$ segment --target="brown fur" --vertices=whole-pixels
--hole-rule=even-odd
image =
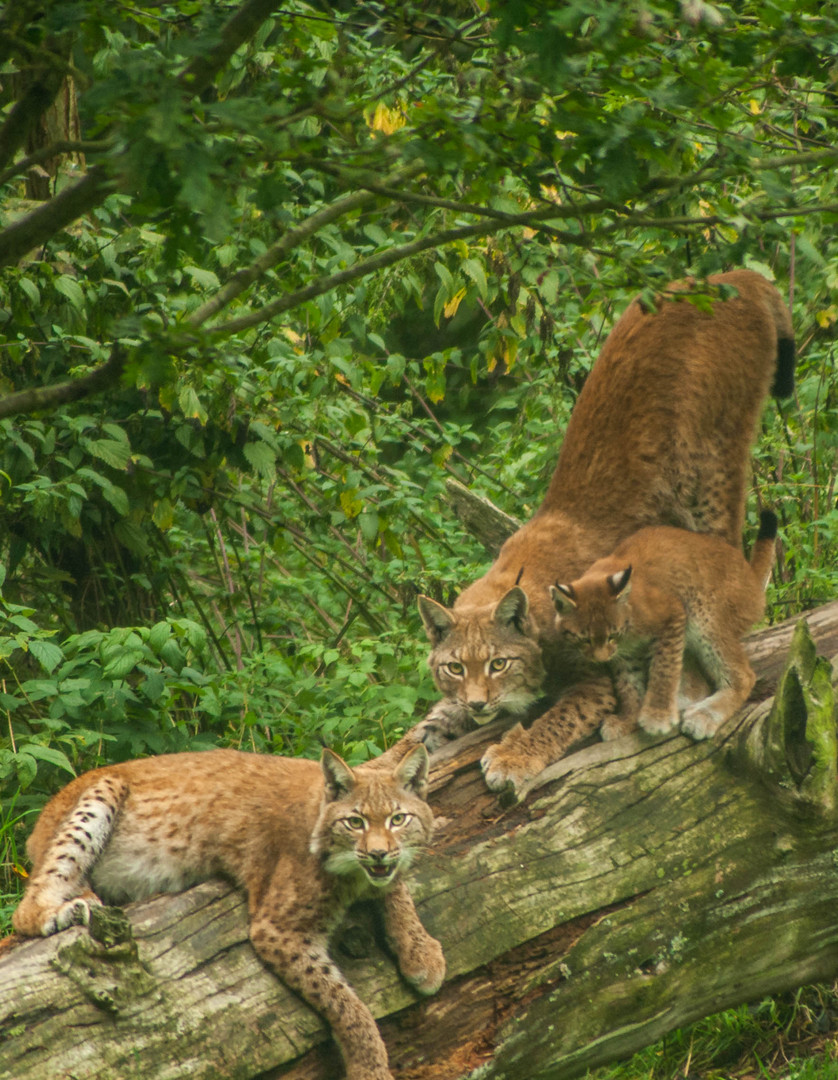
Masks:
[[[636,723],[653,734],[667,733],[679,726],[678,696],[685,646],[694,654],[716,693],[684,710],[683,730],[697,739],[709,737],[746,701],[756,679],[741,642],[742,635],[763,616],[766,584],[775,558],[776,517],[766,511],[749,565],[739,551],[720,537],[667,527],[650,527],[639,531],[571,583],[551,587],[557,630],[597,663],[614,660],[629,700],[622,703],[631,715],[623,715],[623,728]],[[642,703],[631,689],[633,665],[650,654],[648,681]]]
[[[374,764],[350,770],[337,755],[325,750],[322,763],[226,750],[168,755],[101,768],[78,777],[46,805],[27,845],[34,869],[13,920],[18,933],[29,936],[52,934],[76,922],[87,922],[91,904],[142,899],[156,892],[175,892],[214,875],[227,875],[247,890],[251,940],[260,958],[328,1020],[343,1055],[348,1080],[392,1080],[385,1049],[372,1016],[327,954],[327,937],[352,901],[376,895],[383,903],[387,939],[407,980],[423,994],[437,991],[446,970],[441,947],[422,927],[401,874],[432,833],[433,816],[425,800],[428,762],[425,749],[417,746],[391,772]]]
[[[507,540],[489,571],[464,590],[451,610],[422,597],[419,606],[432,644],[430,665],[439,689],[446,694],[414,734],[432,746],[496,715],[523,716],[515,701],[534,701],[543,693],[554,703],[526,731],[519,723],[484,754],[482,764],[488,785],[495,789],[517,786],[563,754],[569,745],[615,714],[616,702],[610,680],[568,653],[555,629],[554,609],[547,589],[556,581],[569,581],[645,525],[668,525],[721,535],[732,544],[740,544],[750,443],[774,377],[789,392],[792,331],[789,316],[775,287],[757,273],[741,270],[709,277],[710,284],[735,287],[737,296],[715,301],[710,313],[677,296],[691,284],[678,282],[663,292],[653,314],[635,300],[614,326],[575,405],[547,496],[534,518]],[[454,657],[470,674],[484,672],[487,659],[507,656],[508,644],[498,640],[499,621],[528,655],[526,685],[517,687],[510,708],[504,700],[503,681],[496,676],[491,694],[494,712],[471,710],[469,700],[483,700],[483,693],[472,686],[455,693],[443,667]],[[516,586],[527,597],[526,613],[511,622],[495,617],[499,606]]]

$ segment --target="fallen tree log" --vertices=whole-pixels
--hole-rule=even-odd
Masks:
[[[478,762],[484,747],[499,736],[496,724],[469,735],[434,755],[432,803],[443,821],[433,850],[411,874],[421,918],[444,945],[450,971],[438,996],[421,1002],[400,980],[365,911],[334,940],[335,956],[379,1020],[396,1076],[406,1079],[571,1077],[640,1048],[671,1029],[719,1009],[838,972],[838,821],[836,817],[836,745],[831,665],[817,656],[806,628],[789,622],[754,635],[750,644],[763,697],[775,688],[779,665],[789,657],[775,699],[753,702],[712,742],[640,736],[582,747],[542,775],[522,804],[503,810],[482,783]],[[321,1020],[260,965],[247,940],[244,900],[227,885],[214,883],[128,907],[126,924],[72,929],[52,938],[13,944],[0,958],[0,1079],[115,1080],[286,1077],[324,1080],[341,1075],[336,1053]],[[807,616],[815,644],[828,656],[838,655],[838,601]]]

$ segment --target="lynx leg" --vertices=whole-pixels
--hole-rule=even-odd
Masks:
[[[71,811],[35,858],[35,864],[23,898],[13,917],[13,925],[19,933],[29,936],[48,936],[74,924],[88,924],[90,905],[98,905],[100,901],[88,886],[88,874],[109,840],[117,813],[128,791],[127,785],[117,778],[105,776],[100,778],[84,791]]]
[[[679,613],[673,615],[658,639],[650,668],[647,689],[638,719],[639,726],[651,734],[664,734],[677,728],[679,720],[677,698],[681,675],[686,632],[686,616],[682,608]]]
[[[398,881],[393,889],[387,892],[384,897],[385,932],[388,944],[397,958],[402,976],[422,994],[434,994],[442,984],[445,973],[445,961],[441,946],[437,940],[427,933],[418,916],[411,896],[404,882]]]
[[[294,926],[287,904],[276,904],[276,894],[269,893],[265,900],[253,913],[250,928],[250,937],[256,951],[290,989],[296,992],[327,1020],[340,1050],[346,1070],[346,1080],[393,1080],[388,1064],[386,1049],[373,1017],[329,956],[326,945],[326,935],[317,928]]]
[[[559,760],[573,742],[595,732],[604,719],[617,711],[617,703],[610,676],[595,677],[591,676],[570,689],[526,730],[520,723],[505,733],[500,743],[489,746],[480,762],[488,788],[497,791],[512,788],[517,790],[549,765]]]
[[[725,655],[716,654],[717,665],[711,673],[719,689],[706,699],[686,709],[682,716],[681,731],[697,740],[711,738],[725,721],[729,719],[746,701],[757,679],[740,641],[727,642]]]
[[[611,741],[631,734],[638,729],[638,719],[642,701],[642,694],[638,686],[639,672],[633,671],[618,655],[612,662],[614,688],[618,699],[618,710],[613,714],[605,717],[600,727],[600,734],[603,741]]]

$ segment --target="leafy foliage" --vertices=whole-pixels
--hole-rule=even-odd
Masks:
[[[19,843],[36,808],[75,771],[140,754],[222,744],[314,755],[323,739],[356,761],[386,745],[434,700],[414,598],[419,590],[446,599],[486,561],[444,506],[444,479],[456,475],[522,518],[538,505],[574,400],[610,323],[633,293],[677,276],[748,264],[775,278],[794,304],[801,372],[795,404],[767,411],[755,460],[752,526],[758,501],[779,508],[785,549],[772,594],[774,617],[801,610],[834,595],[838,521],[834,507],[836,302],[836,11],[814,0],[746,0],[730,7],[697,0],[377,4],[168,2],[154,7],[19,0],[0,7],[0,185],[0,477],[3,598],[0,772],[7,868],[20,867]],[[56,132],[51,100],[78,123]]]

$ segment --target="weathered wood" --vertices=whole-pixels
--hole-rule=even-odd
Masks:
[[[558,763],[523,804],[503,811],[482,783],[477,763],[484,747],[500,734],[497,724],[478,731],[434,755],[432,802],[444,821],[433,849],[411,876],[422,920],[444,945],[450,973],[439,996],[421,1003],[400,979],[363,917],[334,943],[338,961],[380,1021],[396,1076],[406,1079],[571,1077],[647,1044],[668,1030],[722,1007],[834,974],[838,968],[838,826],[834,810],[836,768],[832,687],[798,629],[779,707],[755,701],[712,742],[696,744],[681,736],[592,743]],[[101,945],[81,928],[15,946],[0,957],[0,1079],[13,1080],[71,1077],[81,1080],[290,1077],[323,1080],[341,1075],[335,1052],[321,1021],[260,965],[248,943],[243,898],[225,884],[206,884],[178,896],[160,898],[128,908],[135,941]],[[750,645],[763,695],[774,687],[779,656],[789,653],[794,622],[754,635]],[[808,616],[815,640],[830,656],[838,652],[838,602]]]

